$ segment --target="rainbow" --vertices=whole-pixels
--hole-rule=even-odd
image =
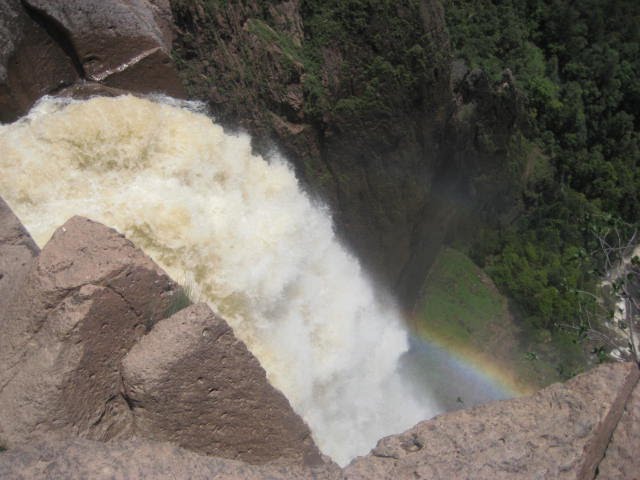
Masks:
[[[409,315],[410,349],[407,355],[406,368],[410,370],[407,374],[414,385],[429,385],[432,392],[439,392],[439,403],[442,411],[449,411],[495,400],[507,399],[530,394],[537,390],[536,386],[531,384],[520,378],[514,369],[487,354],[454,339],[443,337],[429,331],[423,325],[418,329],[416,319]]]

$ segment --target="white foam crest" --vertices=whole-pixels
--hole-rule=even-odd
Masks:
[[[0,126],[0,194],[11,205],[41,246],[47,241],[55,228],[77,213],[114,227],[127,235],[176,278],[186,278],[200,296],[228,320],[236,333],[264,365],[271,383],[280,388],[309,425],[320,448],[342,465],[355,456],[366,453],[380,437],[405,429],[436,411],[430,399],[415,399],[396,374],[399,356],[408,349],[406,335],[395,309],[380,302],[356,261],[335,239],[330,217],[302,192],[290,167],[278,159],[268,162],[251,152],[250,139],[243,135],[229,135],[207,117],[176,105],[129,97],[97,98],[82,102],[47,99],[40,102],[27,117],[11,125]]]

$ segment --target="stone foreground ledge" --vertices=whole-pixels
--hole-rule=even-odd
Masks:
[[[345,470],[345,478],[349,480],[380,479],[474,479],[478,480],[547,479],[593,479],[597,468],[605,453],[607,446],[640,375],[636,364],[606,364],[561,384],[555,384],[542,390],[531,396],[486,404],[470,409],[443,415],[421,423],[401,434],[383,438],[369,455],[355,459]]]
[[[134,437],[170,442],[195,452],[258,464],[267,463],[317,465],[325,463],[304,421],[294,412],[285,396],[268,382],[264,369],[223,319],[215,315],[206,304],[192,305],[172,315],[180,298],[180,287],[155,263],[123,235],[103,225],[81,217],[73,217],[55,232],[38,256],[28,248],[30,238],[8,207],[0,209],[0,252],[10,280],[23,279],[10,295],[0,300],[0,446],[14,448],[48,439],[64,440],[78,437],[98,441],[124,440]],[[22,255],[9,255],[17,244]]]
[[[105,443],[73,439],[61,441],[43,441],[0,454],[0,477],[4,480],[51,480],[55,479],[76,480],[125,480],[142,479],[165,480],[187,479],[192,480],[337,480],[341,478],[340,469],[334,465],[326,465],[313,468],[308,468],[297,465],[269,466],[255,466],[238,461],[199,455],[171,444],[137,440],[131,440],[120,443]]]
[[[599,467],[598,479],[631,480],[637,478],[637,453],[640,418],[639,387],[630,398],[629,392],[639,375],[636,365],[615,364],[599,367],[564,384],[556,384],[530,397],[491,403],[466,411],[459,411],[422,422],[403,434],[385,437],[368,456],[359,458],[342,471],[332,464],[308,466],[298,464],[253,466],[242,462],[198,455],[170,444],[138,440],[103,443],[77,440],[45,441],[16,448],[0,455],[0,479],[67,479],[185,478],[198,479],[337,479],[449,480],[475,479],[569,479],[592,480]],[[616,430],[618,409],[626,400],[627,404]],[[615,429],[613,440],[608,444],[611,432]]]
[[[126,396],[130,405],[137,435],[146,438],[170,442],[196,452],[258,464],[270,462],[320,465],[323,461],[306,424],[293,410],[285,396],[268,382],[265,371],[243,342],[237,339],[228,323],[213,313],[205,303],[190,306],[155,325],[151,332],[140,340],[123,359],[121,372]]]
[[[0,443],[9,447],[36,440],[45,435],[76,435],[99,440],[107,440],[125,435],[131,430],[131,419],[126,400],[122,395],[119,363],[126,353],[153,324],[163,317],[179,288],[153,261],[115,230],[81,217],[74,217],[57,230],[37,258],[32,261],[23,281],[10,297],[0,299]]]
[[[638,383],[625,407],[622,417],[607,448],[605,456],[598,468],[597,479],[606,480],[640,480],[640,383]]]

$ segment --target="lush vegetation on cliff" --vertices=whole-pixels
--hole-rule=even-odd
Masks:
[[[449,39],[443,25],[440,2],[409,0],[302,0],[294,9],[289,2],[204,0],[171,0],[179,33],[173,52],[190,94],[208,99],[219,121],[250,130],[258,147],[268,148],[273,138],[294,161],[302,179],[334,209],[339,230],[356,251],[403,296],[403,304],[410,308],[431,261],[425,251],[436,252],[452,217],[462,216],[460,231],[448,235],[456,246],[473,237],[468,253],[519,307],[525,332],[537,342],[536,352],[553,345],[566,352],[575,350],[567,331],[583,334],[578,311],[594,307],[591,297],[580,292],[594,290],[599,274],[598,240],[615,226],[630,229],[640,221],[640,181],[637,110],[640,103],[638,2],[591,0],[577,3],[557,0],[443,0]],[[454,58],[463,58],[470,69],[481,68],[489,76],[470,74],[458,84],[459,109],[451,103],[449,38]],[[563,376],[576,372],[560,359],[556,368]],[[454,63],[452,78],[460,80],[459,62]]]
[[[546,335],[527,324],[521,324],[512,314],[508,299],[498,291],[488,275],[461,252],[446,246],[438,255],[425,282],[423,295],[412,317],[413,328],[421,337],[429,339],[454,351],[470,357],[484,365],[489,365],[502,373],[512,388],[524,392],[547,385],[581,369],[584,361],[581,349],[578,344],[567,342],[566,334]]]
[[[564,325],[576,325],[577,314],[591,298],[578,292],[593,289],[601,264],[598,255],[598,237],[613,231],[612,226],[630,230],[640,222],[640,139],[638,114],[640,107],[640,2],[626,0],[569,2],[557,0],[450,0],[446,2],[447,23],[456,55],[465,59],[471,68],[480,67],[498,82],[505,67],[513,72],[517,86],[526,96],[527,127],[524,134],[546,159],[536,173],[528,171],[523,199],[523,210],[516,220],[499,228],[490,222],[481,238],[474,246],[474,257],[501,287],[518,303],[531,326],[556,333]]]

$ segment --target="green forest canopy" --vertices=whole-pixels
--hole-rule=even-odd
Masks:
[[[635,0],[582,0],[578,2],[555,0],[449,0],[445,2],[448,28],[455,53],[473,68],[480,67],[497,81],[506,67],[514,73],[517,87],[526,95],[529,128],[525,135],[548,159],[548,174],[535,176],[527,185],[524,194],[524,210],[515,222],[506,227],[487,226],[481,240],[473,246],[473,258],[485,268],[501,288],[517,302],[530,326],[558,333],[562,325],[578,325],[577,312],[588,298],[578,294],[582,290],[593,290],[600,273],[597,238],[617,227],[627,231],[637,228],[640,221],[640,152],[639,147],[640,75],[640,3]]]

